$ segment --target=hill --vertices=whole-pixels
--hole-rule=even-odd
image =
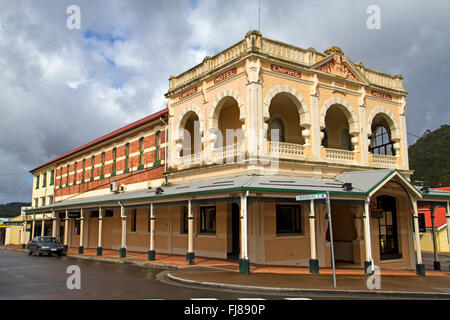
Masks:
[[[414,183],[419,185],[421,183],[415,183],[417,181],[424,181],[424,185],[431,187],[435,187],[440,185],[445,186],[450,185],[450,125],[443,125],[434,131],[427,130],[408,150],[409,156],[409,165],[411,170],[415,170],[410,180]]]
[[[28,206],[32,205],[30,203],[20,202],[12,202],[10,203],[4,204],[0,204],[0,218],[7,218],[14,217],[21,214],[21,207],[24,206]]]

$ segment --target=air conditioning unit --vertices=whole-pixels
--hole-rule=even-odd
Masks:
[[[118,184],[117,182],[113,182],[111,183],[110,184],[110,190],[111,192],[115,192],[115,193],[119,192]]]

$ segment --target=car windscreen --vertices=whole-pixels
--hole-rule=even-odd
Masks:
[[[40,237],[38,240],[39,243],[58,243],[58,240],[56,238],[44,237]]]

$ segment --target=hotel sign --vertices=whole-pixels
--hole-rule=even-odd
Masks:
[[[275,72],[291,76],[299,78],[301,78],[301,74],[300,71],[295,70],[285,67],[280,66],[275,64],[271,64],[271,70]]]
[[[236,74],[237,74],[237,68],[232,68],[234,69],[228,70],[228,71],[223,73],[219,75],[214,78],[214,84],[220,83],[221,82],[231,77]]]
[[[194,94],[198,91],[198,87],[196,86],[186,91],[182,92],[179,96],[179,100],[182,100]]]
[[[392,96],[389,94],[374,90],[371,91],[372,96],[378,97],[379,98],[388,100],[392,100]]]

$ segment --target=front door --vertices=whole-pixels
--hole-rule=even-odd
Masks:
[[[380,260],[384,260],[400,258],[401,256],[399,252],[398,239],[396,215],[396,199],[392,197],[388,196],[381,196],[377,198],[377,207],[381,209],[383,213],[379,220],[378,226],[379,228],[379,238],[380,256]]]
[[[240,233],[239,234],[240,220],[240,211],[239,206],[235,203],[233,203],[232,206],[232,252],[228,254],[228,258],[234,260],[235,260],[239,259],[240,245],[239,239]]]

